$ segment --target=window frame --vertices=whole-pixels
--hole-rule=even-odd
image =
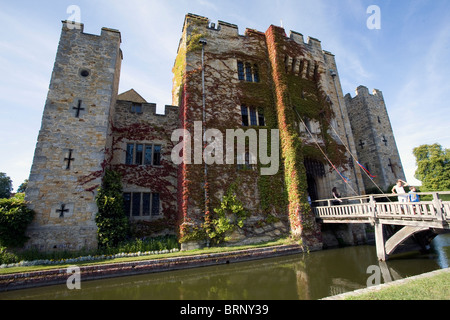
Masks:
[[[238,72],[238,79],[241,81],[245,81],[245,67],[244,62],[240,61],[237,62]]]
[[[130,142],[126,144],[125,159],[125,164],[128,165],[149,166],[158,167],[162,166],[163,156],[162,158],[163,145],[159,143],[148,143]],[[152,162],[149,162],[149,157]]]
[[[240,171],[255,171],[257,168],[257,164],[251,162],[254,162],[251,160],[255,159],[255,163],[257,158],[250,153],[250,152],[247,151],[243,154],[237,154],[236,158],[237,170]],[[240,163],[240,162],[244,162],[245,163]]]
[[[131,113],[142,114],[143,112],[143,104],[141,103],[132,103],[130,110]]]
[[[261,81],[260,76],[258,64],[249,62],[248,61],[246,62],[238,60],[237,63],[237,68],[238,80],[253,83],[258,83]]]
[[[264,108],[260,107],[255,107],[251,106],[241,105],[241,118],[242,124],[240,124],[244,127],[261,127],[265,126],[266,123],[264,113]]]
[[[245,63],[245,81],[248,82],[253,82],[253,71],[252,66],[249,62]]]
[[[244,127],[248,127],[250,125],[249,116],[248,107],[243,105],[242,107],[241,105],[241,114],[242,126]]]
[[[255,83],[259,83],[260,81],[259,68],[257,64],[254,64],[253,67],[253,82]]]
[[[143,192],[133,192],[123,192],[124,204],[124,209],[126,217],[130,219],[147,218],[159,218],[163,217],[162,209],[161,204],[161,194],[157,192],[141,191]],[[148,201],[146,206],[146,198]],[[155,204],[155,199],[157,201]]]

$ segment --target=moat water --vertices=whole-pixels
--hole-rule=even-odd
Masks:
[[[0,299],[79,300],[230,300],[314,300],[367,287],[369,281],[374,285],[378,277],[369,278],[376,273],[368,273],[369,266],[379,266],[380,282],[384,283],[449,267],[450,259],[450,234],[439,235],[433,242],[431,253],[399,256],[385,263],[377,262],[375,246],[365,246],[349,247],[248,262],[152,274],[83,282],[81,274],[81,290],[70,290],[64,285],[45,287],[0,293]]]

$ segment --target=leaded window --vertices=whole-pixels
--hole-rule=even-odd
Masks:
[[[161,166],[162,152],[162,146],[157,144],[140,144],[128,143],[126,150],[126,156],[125,163],[128,165],[138,165],[157,166]]]
[[[140,192],[127,192],[123,194],[125,215],[128,217],[156,217],[161,216],[160,201],[160,193]]]
[[[242,126],[246,127],[249,126],[265,126],[264,109],[262,108],[249,107],[245,106],[241,106]]]

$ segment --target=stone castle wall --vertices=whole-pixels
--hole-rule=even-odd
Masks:
[[[115,116],[112,130],[113,142],[113,156],[110,167],[114,170],[120,172],[122,176],[123,190],[124,194],[134,194],[142,199],[137,206],[144,206],[144,194],[148,194],[146,199],[151,201],[150,194],[159,194],[159,215],[153,214],[142,207],[138,215],[131,212],[129,216],[137,232],[141,237],[148,236],[155,236],[176,233],[177,198],[178,168],[171,160],[171,154],[174,144],[171,140],[172,132],[178,128],[178,107],[166,105],[164,114],[157,114],[155,104],[145,102],[137,104],[142,108],[137,111],[132,109],[137,102],[118,100],[115,107]],[[161,146],[161,156],[159,164],[153,163],[127,164],[127,148],[128,144],[141,145],[151,148],[153,146]],[[130,206],[133,210],[133,202]]]
[[[119,31],[103,28],[100,36],[83,33],[83,25],[78,28],[72,29],[64,22],[42,121],[25,199],[30,202],[30,206],[37,214],[28,231],[28,235],[31,239],[26,246],[44,250],[73,250],[96,247],[96,227],[95,220],[96,208],[94,192],[101,182],[109,139],[109,123],[112,116],[111,112],[117,93],[122,58],[120,48],[121,37]]]
[[[357,88],[355,97],[352,98],[348,93],[345,98],[349,113],[349,118],[353,133],[357,138],[356,142],[359,161],[370,173],[374,178],[372,183],[372,178],[365,174],[363,175],[365,188],[370,190],[379,186],[384,192],[391,185],[395,184],[398,179],[406,180],[391,124],[383,96],[381,91],[375,89],[371,95],[366,87],[362,86]]]

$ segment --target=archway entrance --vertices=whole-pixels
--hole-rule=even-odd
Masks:
[[[319,161],[314,159],[306,158],[304,161],[306,172],[308,189],[307,190],[312,202],[313,201],[319,200],[319,195],[318,191],[317,178],[325,177],[325,167],[323,163]]]
[[[307,175],[307,180],[308,188],[307,190],[310,197],[311,201],[314,201],[319,200],[318,196],[316,180],[315,179],[312,175],[308,174]]]

